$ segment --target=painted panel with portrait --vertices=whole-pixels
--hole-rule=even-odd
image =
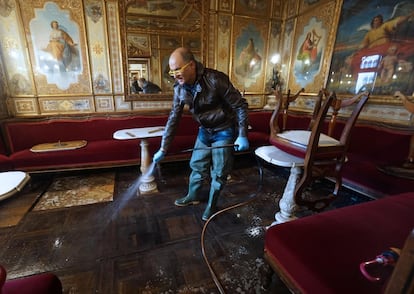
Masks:
[[[233,82],[241,91],[256,92],[261,92],[264,86],[264,70],[266,63],[265,57],[267,53],[266,49],[267,45],[265,41],[268,30],[268,23],[257,20],[251,20],[239,18],[236,18],[234,26],[233,59],[231,77]]]
[[[329,88],[340,93],[357,93],[364,90],[371,91],[372,95],[380,98],[385,95],[391,95],[398,90],[411,95],[414,91],[414,73],[413,69],[414,59],[414,6],[414,2],[410,1],[380,0],[363,1],[353,0],[344,0],[340,18],[330,71],[330,75],[327,83]]]

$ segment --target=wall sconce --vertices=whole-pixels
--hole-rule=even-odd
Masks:
[[[280,54],[276,53],[276,54],[272,56],[270,61],[273,65],[272,72],[272,83],[271,88],[275,90],[277,88],[281,86],[280,67]]]

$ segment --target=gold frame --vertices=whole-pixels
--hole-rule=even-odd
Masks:
[[[267,38],[268,34],[269,23],[270,22],[256,19],[248,19],[240,17],[235,17],[233,26],[232,49],[232,59],[230,78],[236,88],[243,92],[261,92],[265,85],[266,67],[267,62],[265,58],[267,56],[268,44]],[[252,57],[249,64],[244,64],[250,67],[249,69],[243,68],[243,63],[239,63],[238,61],[243,61],[243,56],[248,56],[242,52],[251,49],[247,48],[252,46],[255,40],[260,41],[253,45],[261,49],[258,54],[256,48],[253,49],[257,55]],[[252,60],[260,58],[261,63],[259,71],[255,73],[257,69],[256,65],[252,63]],[[254,33],[250,34],[249,30],[255,30],[260,34],[258,35]],[[253,65],[253,77],[249,72],[251,69],[250,65]],[[253,41],[250,43],[247,39],[248,38]]]
[[[297,19],[295,34],[293,40],[293,48],[291,54],[290,67],[290,72],[288,79],[287,88],[294,92],[296,92],[305,87],[305,93],[313,93],[318,92],[320,88],[324,87],[326,80],[330,58],[332,51],[334,25],[330,25],[336,20],[334,19],[335,13],[335,2],[330,2],[330,3],[322,5],[307,13]],[[323,30],[323,38],[324,44],[318,44],[317,49],[323,48],[323,53],[319,62],[319,69],[313,77],[313,81],[312,81],[303,86],[298,81],[294,73],[295,67],[298,67],[297,61],[298,53],[302,44],[303,40],[307,33],[306,28],[311,26],[311,21],[313,25],[320,24],[320,29]]]
[[[74,40],[80,56],[81,61],[82,71],[78,74],[76,83],[70,83],[69,87],[60,88],[54,83],[49,83],[45,74],[39,73],[37,61],[38,52],[44,48],[39,48],[39,44],[34,44],[32,38],[26,38],[28,45],[30,59],[32,62],[32,70],[35,74],[34,79],[37,91],[39,97],[62,95],[67,95],[68,92],[81,95],[90,95],[92,91],[91,79],[87,51],[87,42],[85,29],[84,25],[85,21],[82,0],[73,0],[73,5],[69,10],[66,5],[66,1],[54,1],[54,2],[42,0],[26,2],[28,1],[19,0],[23,23],[26,35],[33,37],[40,32],[32,32],[31,29],[34,20],[43,21],[45,25],[45,29],[50,30],[50,23],[54,20],[58,21],[63,20],[65,15],[69,16],[68,22],[75,26],[79,33],[78,40]],[[46,9],[52,10],[46,13]],[[54,77],[58,74],[53,73]],[[48,19],[41,19],[46,18],[46,14]]]

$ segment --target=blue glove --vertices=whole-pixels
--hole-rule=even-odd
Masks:
[[[237,146],[234,146],[235,151],[245,151],[249,149],[249,143],[247,137],[243,137],[239,136],[234,143]]]
[[[160,149],[161,150],[159,150],[154,154],[153,158],[153,162],[156,163],[160,162],[163,158],[164,159],[166,153]]]

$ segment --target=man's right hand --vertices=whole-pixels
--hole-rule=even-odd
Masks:
[[[160,162],[165,157],[166,153],[160,149],[161,150],[159,150],[154,154],[153,158],[153,162],[156,163]]]

